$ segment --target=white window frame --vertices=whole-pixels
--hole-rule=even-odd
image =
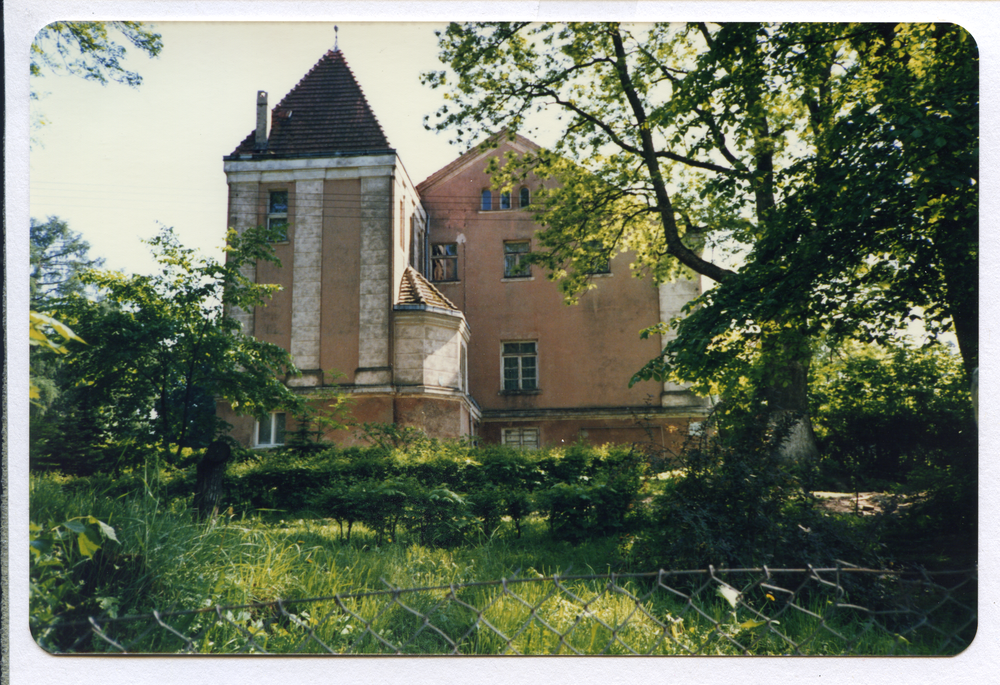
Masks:
[[[536,427],[521,427],[517,428],[503,428],[501,431],[501,441],[502,445],[528,450],[537,450],[540,446],[540,430]]]
[[[501,341],[501,390],[505,393],[535,393],[539,391],[539,378],[538,347],[537,340],[524,340],[520,341]],[[508,359],[517,360],[517,388],[509,388],[507,383]],[[532,359],[533,376],[531,380],[531,387],[525,387],[525,366],[524,360],[528,358]],[[527,344],[533,345],[533,351],[529,352],[513,351],[507,352],[506,345],[525,345]]]
[[[255,421],[254,432],[254,441],[255,447],[264,448],[275,447],[284,445],[287,434],[287,414],[284,412],[273,412],[265,417],[268,441],[261,441],[261,431],[265,426],[260,419]],[[280,421],[284,425],[279,428],[279,421],[278,417],[282,417]]]

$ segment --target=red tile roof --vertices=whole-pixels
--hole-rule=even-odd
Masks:
[[[362,153],[393,151],[341,51],[328,51],[272,111],[270,134],[266,150],[254,153],[255,132],[251,132],[232,153],[231,157],[252,154],[256,157],[277,157],[351,152]]]
[[[412,267],[407,265],[402,278],[399,294],[398,305],[425,305],[458,311],[457,307],[423,276]]]

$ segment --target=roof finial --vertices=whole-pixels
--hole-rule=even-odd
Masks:
[[[334,26],[335,36],[335,41],[334,52],[336,52],[339,50],[338,45],[338,26],[336,25]]]

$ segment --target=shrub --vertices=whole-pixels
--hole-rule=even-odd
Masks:
[[[903,482],[916,470],[927,467],[975,466],[976,438],[968,381],[960,358],[940,346],[924,349],[898,348],[887,350],[856,345],[831,354],[813,365],[811,402],[814,422],[823,453],[836,469],[853,479]]]
[[[741,567],[832,563],[837,557],[861,564],[867,561],[877,563],[863,541],[835,521],[818,515],[813,506],[813,498],[801,489],[801,468],[784,463],[777,452],[791,425],[770,425],[765,416],[744,417],[741,427],[730,414],[731,428],[722,436],[717,434],[688,444],[680,457],[685,472],[655,497],[648,527],[638,536],[632,551],[640,565],[656,565],[666,568],[704,568],[709,564],[726,567]]]

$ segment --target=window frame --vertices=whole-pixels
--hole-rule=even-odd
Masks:
[[[589,275],[611,275],[611,260],[609,256],[603,260],[603,264],[599,265],[595,264],[591,265],[586,272]],[[587,241],[587,247],[592,250],[598,250],[604,247],[600,241],[594,240],[592,241]]]
[[[518,449],[529,450],[536,450],[540,449],[540,429],[537,427],[511,427],[501,429],[501,445],[508,446]],[[525,436],[530,433],[533,434],[533,444],[530,443],[526,445]],[[510,439],[516,434],[516,441]]]
[[[539,385],[538,340],[509,340],[501,342],[501,363],[500,370],[501,394],[535,394],[540,392]],[[516,378],[508,379],[508,371],[516,371]],[[516,387],[508,387],[508,380],[516,381]],[[508,360],[516,360],[516,366],[509,364]],[[527,359],[531,360],[531,364],[524,364]],[[520,347],[530,345],[530,350]],[[530,376],[524,372],[530,368]],[[518,346],[512,348],[508,351],[508,346]]]
[[[523,256],[531,254],[531,240],[505,240],[503,244],[504,264],[503,279],[531,279],[531,273],[531,264],[521,264]],[[518,251],[508,250],[508,246],[526,245],[527,249],[523,251]],[[523,267],[522,273],[517,271]]]
[[[288,189],[270,189],[268,192],[267,217],[267,226],[269,230],[278,225],[284,226],[284,233],[282,238],[273,242],[278,243],[289,242],[288,234],[289,222],[288,218],[289,200],[289,193]],[[285,195],[284,207],[284,211],[274,211],[275,204],[274,195],[282,193]],[[280,220],[281,224],[275,224],[275,222]]]
[[[269,442],[261,442],[261,430],[264,426],[261,418],[255,419],[254,432],[254,447],[259,448],[267,448],[278,447],[286,444],[286,437],[288,432],[287,421],[288,416],[286,412],[279,411],[277,412],[272,412],[266,416],[268,434]],[[279,428],[278,416],[282,417]]]
[[[432,243],[431,248],[431,278],[432,282],[441,282],[446,283],[459,281],[458,270],[458,256],[457,252],[458,242],[450,242],[448,243]],[[435,271],[436,262],[451,262],[452,268],[453,278],[438,278]],[[453,254],[437,254],[438,248],[448,248],[452,248]],[[444,268],[444,275],[447,275],[448,269]]]
[[[519,191],[519,208],[529,207],[531,201],[530,196],[531,195],[530,190],[527,186],[522,186]]]
[[[480,206],[480,211],[492,211],[492,191],[489,189],[484,189],[481,191]]]
[[[512,208],[511,201],[511,191],[503,191],[500,195],[499,208],[502,210],[508,210]]]

